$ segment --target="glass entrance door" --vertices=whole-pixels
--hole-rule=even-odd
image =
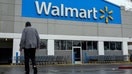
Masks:
[[[73,57],[72,55],[73,60],[72,58],[73,62],[73,63],[77,64],[81,64],[82,62],[82,48],[80,47],[74,47],[76,46],[72,47],[72,53]]]

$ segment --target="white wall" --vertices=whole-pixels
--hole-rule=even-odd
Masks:
[[[48,50],[47,48],[48,52],[48,55],[54,55],[54,40],[53,39],[49,39],[48,42]]]
[[[128,55],[128,42],[127,41],[123,41],[122,47],[123,49],[123,55]]]
[[[104,41],[99,41],[98,44],[98,54],[100,55],[104,55]]]

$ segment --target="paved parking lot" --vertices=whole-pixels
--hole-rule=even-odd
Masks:
[[[132,69],[118,69],[119,66],[132,66],[132,64],[110,64],[108,65],[58,65],[46,66],[42,65],[44,66],[38,66],[38,74],[132,74]],[[22,65],[16,65],[18,66],[14,65],[0,65],[0,74],[24,74],[24,66]],[[30,74],[33,74],[32,68],[30,71]]]

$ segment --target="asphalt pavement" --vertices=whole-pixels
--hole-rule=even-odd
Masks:
[[[47,65],[49,66],[42,65],[38,65],[38,74],[132,74],[132,69],[118,69],[118,67],[123,66],[132,66],[132,64],[91,64],[93,65],[88,64],[86,65]],[[0,65],[0,74],[24,74],[24,66],[22,65]],[[30,68],[30,74],[33,74],[32,65]]]

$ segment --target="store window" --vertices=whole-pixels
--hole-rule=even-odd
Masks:
[[[61,40],[61,50],[66,50],[66,40]]]
[[[98,42],[97,41],[93,41],[93,50],[97,50],[98,48]]]
[[[86,50],[87,46],[86,48],[86,41],[82,41],[82,50]]]
[[[68,50],[72,50],[72,40],[68,40],[66,41],[67,43],[66,42],[67,48],[66,49]]]
[[[104,50],[110,50],[110,43],[108,42],[104,42]]]
[[[98,49],[97,45],[98,45],[97,41],[87,41],[87,47],[86,45],[88,51],[89,50],[97,50]]]
[[[88,41],[87,44],[87,50],[92,50],[92,41]]]
[[[122,43],[120,42],[116,42],[116,50],[122,50]]]
[[[72,41],[68,40],[55,40],[55,50],[72,50]]]
[[[81,46],[81,41],[73,41],[73,46]]]
[[[122,42],[111,42],[105,41],[104,44],[104,50],[122,50]]]
[[[61,50],[61,40],[55,40],[55,50]]]
[[[40,49],[47,49],[47,40],[45,39],[41,39],[40,42]]]
[[[86,41],[72,40],[55,40],[55,50],[72,50],[72,46],[78,46],[82,47],[82,50],[97,50],[98,49],[97,45],[97,41]]]

